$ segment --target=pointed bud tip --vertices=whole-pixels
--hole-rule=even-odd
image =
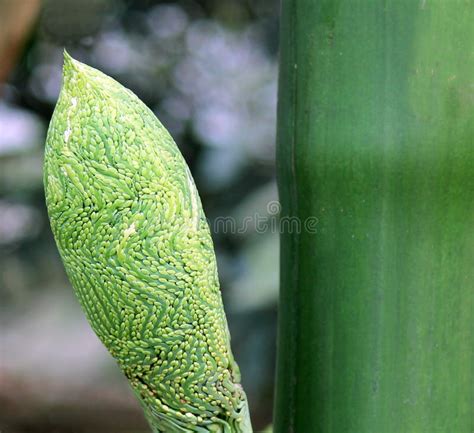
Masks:
[[[63,54],[64,63],[63,64],[63,75],[72,74],[79,72],[82,70],[82,66],[84,66],[81,62],[75,59],[64,49]]]
[[[75,64],[74,63],[76,62],[64,48],[63,54],[64,64],[64,69],[75,68]]]
[[[72,83],[75,77],[77,77],[80,72],[80,62],[76,61],[64,48],[63,54],[63,58],[62,81],[62,89],[65,91],[70,88],[70,83]]]

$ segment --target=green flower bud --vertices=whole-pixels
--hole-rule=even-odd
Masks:
[[[132,92],[101,72],[74,60],[65,52],[63,86],[48,131],[45,154],[44,179],[47,206],[53,233],[67,273],[91,326],[125,373],[142,405],[154,432],[251,432],[246,396],[239,383],[240,374],[230,349],[230,338],[220,292],[213,244],[197,190],[188,168],[173,139],[152,112]]]

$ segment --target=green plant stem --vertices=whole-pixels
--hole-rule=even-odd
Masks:
[[[474,1],[450,0],[352,0],[282,0],[281,55],[278,119],[278,175],[283,217],[299,217],[302,230],[282,233],[281,282],[275,423],[275,433],[471,433],[474,429],[474,60]],[[318,219],[316,234],[306,229],[304,223],[310,216]]]

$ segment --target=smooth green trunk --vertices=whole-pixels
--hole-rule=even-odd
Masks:
[[[282,0],[281,57],[278,121],[278,175],[283,217],[299,217],[303,230],[282,233],[281,285],[275,433],[472,433],[474,429],[474,0]],[[316,234],[303,225],[308,217],[318,217]]]

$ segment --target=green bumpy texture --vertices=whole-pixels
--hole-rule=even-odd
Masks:
[[[151,111],[132,92],[101,72],[74,60],[66,52],[62,90],[49,127],[46,144],[44,174],[47,206],[53,233],[68,276],[92,327],[127,376],[154,432],[244,432],[251,432],[246,396],[240,384],[239,371],[231,353],[229,332],[222,303],[213,244],[195,185],[185,161],[170,135]]]

